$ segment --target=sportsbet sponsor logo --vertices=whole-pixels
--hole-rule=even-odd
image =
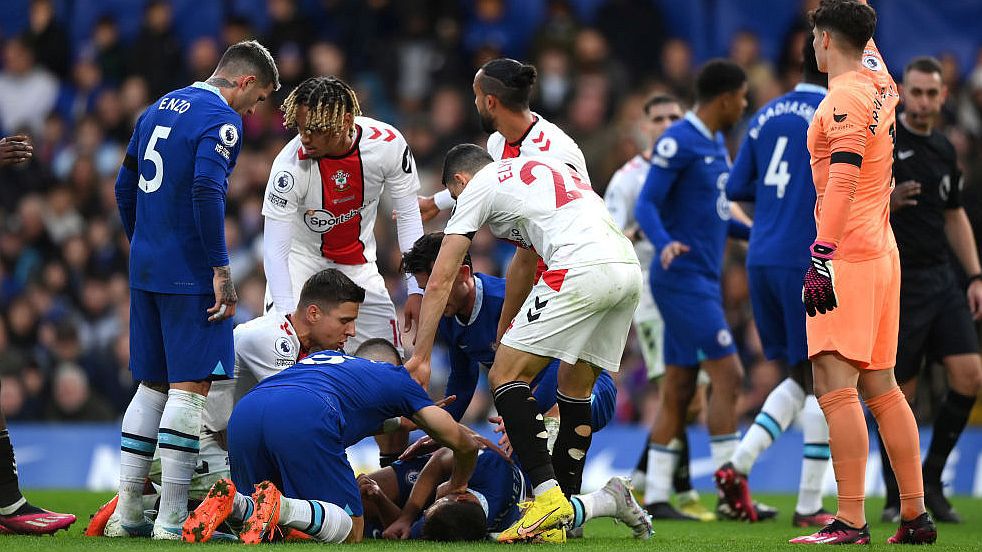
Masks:
[[[324,233],[328,232],[337,226],[345,223],[353,219],[360,213],[360,209],[353,209],[341,215],[335,215],[327,211],[320,209],[315,210],[306,210],[304,217],[304,221],[308,228],[314,232],[319,233]]]

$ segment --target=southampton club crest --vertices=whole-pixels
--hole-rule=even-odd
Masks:
[[[347,190],[350,186],[349,179],[351,177],[349,173],[339,169],[335,174],[331,177],[335,184],[337,192],[343,192]]]

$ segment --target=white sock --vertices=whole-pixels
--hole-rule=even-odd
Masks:
[[[651,443],[648,450],[648,470],[645,477],[644,503],[648,504],[668,501],[672,488],[672,476],[680,459],[681,442],[674,438],[668,445],[662,445]]]
[[[827,471],[830,457],[829,440],[829,431],[827,422],[815,396],[809,395],[806,400],[804,408],[800,415],[800,420],[803,427],[804,439],[804,450],[796,511],[800,514],[811,514],[819,510],[822,506],[822,487],[825,475]]]
[[[116,509],[124,525],[136,525],[142,523],[144,519],[143,493],[145,481],[149,471],[157,441],[157,434],[167,395],[149,388],[143,385],[139,385],[122,418],[119,497]]]
[[[553,488],[559,486],[559,485],[556,479],[548,479],[533,488],[533,496],[539,496],[543,494]]]
[[[803,408],[805,397],[804,391],[799,384],[790,378],[786,378],[769,394],[760,412],[735,451],[731,460],[736,470],[748,475],[759,455],[771,445],[790,424],[799,411]]]
[[[610,494],[601,490],[586,494],[575,495],[571,498],[571,502],[574,508],[574,528],[582,526],[585,522],[598,517],[611,517],[616,515],[617,511],[617,505],[616,498]]]
[[[717,469],[727,462],[730,462],[740,441],[740,432],[730,434],[714,435],[710,435],[710,447],[711,457],[715,468]]]
[[[236,492],[233,499],[233,506],[229,517],[233,522],[242,523],[254,513],[255,507],[254,503],[251,497]]]
[[[631,483],[634,489],[635,490],[641,493],[644,493],[646,485],[646,473],[642,471],[638,470],[634,470],[631,477]]]
[[[156,523],[168,527],[180,526],[188,516],[187,507],[188,492],[197,462],[202,412],[206,402],[206,396],[182,390],[171,389],[161,418],[158,439],[161,462],[161,504]]]
[[[319,542],[332,543],[341,543],[346,539],[352,528],[353,524],[350,514],[338,506],[327,502],[314,500],[304,500],[281,497],[279,525],[296,529],[311,536]]]

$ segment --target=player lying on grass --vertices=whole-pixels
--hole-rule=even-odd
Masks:
[[[454,465],[454,453],[444,447],[431,454],[405,458],[388,467],[358,479],[366,517],[366,528],[372,528],[369,534],[390,539],[420,539],[442,541],[478,541],[493,537],[518,520],[521,514],[520,505],[530,493],[526,479],[519,466],[501,450],[483,438],[477,437],[483,447],[479,454],[474,473],[469,480],[466,494],[448,494],[449,481]],[[650,518],[632,496],[629,485],[623,477],[613,477],[599,491],[570,497],[575,513],[573,527],[580,527],[588,520],[600,517],[610,517],[629,525],[635,538],[649,539],[653,534]],[[564,542],[567,534],[561,529],[554,529],[538,535],[538,542]],[[425,437],[419,451],[431,449],[432,440]]]
[[[197,467],[192,478],[189,496],[194,506],[203,499],[214,482],[230,476],[226,437],[226,427],[235,402],[258,382],[294,364],[310,351],[339,350],[348,338],[354,335],[359,306],[364,299],[364,291],[337,269],[325,269],[309,278],[302,289],[298,305],[292,314],[285,315],[274,311],[236,327],[234,331],[235,357],[235,380],[214,381],[205,406]],[[117,501],[115,497],[94,514],[85,534],[89,536],[101,536],[109,519],[115,512]],[[144,495],[144,509],[156,511],[157,489],[148,485],[149,494]],[[151,482],[160,485],[160,461],[155,459],[149,474]]]
[[[401,365],[397,350],[385,339],[370,339],[356,351],[366,358],[350,357],[334,350],[312,354],[293,366],[261,382],[235,406],[229,424],[229,449],[232,477],[218,482],[184,524],[183,540],[190,542],[208,541],[216,527],[228,518],[243,525],[238,538],[250,545],[272,539],[278,527],[296,529],[320,542],[360,542],[363,532],[363,509],[355,477],[344,449],[379,431],[387,420],[400,416],[410,417],[417,426],[456,452],[448,492],[464,493],[476,461],[477,447],[468,430],[457,424],[446,411],[435,405]],[[251,498],[235,491],[256,488]]]
[[[467,253],[460,267],[438,328],[439,336],[450,350],[450,373],[445,392],[446,396],[455,396],[457,400],[446,408],[458,422],[467,410],[477,386],[482,367],[489,368],[494,359],[496,335],[505,297],[505,279],[474,272],[471,258]],[[530,382],[539,411],[545,418],[550,450],[556,438],[559,425],[557,399],[559,360],[554,360]],[[421,289],[425,289],[444,237],[442,231],[425,235],[417,240],[411,249],[403,254],[401,269],[415,278]],[[613,415],[616,405],[616,386],[608,371],[602,371],[595,382],[590,401],[592,415],[591,426],[594,432],[604,428]]]

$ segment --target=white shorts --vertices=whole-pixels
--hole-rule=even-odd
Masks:
[[[341,265],[324,258],[302,256],[290,253],[290,269],[294,298],[298,301],[303,285],[307,279],[319,271],[330,268],[338,269],[366,291],[365,301],[360,305],[358,317],[356,321],[356,335],[346,341],[345,350],[350,354],[354,352],[360,344],[371,338],[382,338],[394,343],[402,356],[403,352],[399,326],[394,305],[390,297],[383,278],[379,273],[376,263],[368,263],[361,265]],[[264,305],[272,306],[272,298],[267,284]]]
[[[189,498],[196,500],[203,500],[213,484],[220,479],[230,477],[228,453],[218,442],[212,434],[202,432],[199,442],[200,449],[197,460],[197,465],[192,478],[189,490]],[[160,486],[161,466],[160,462],[159,449],[156,449],[148,477],[158,488]]]
[[[639,303],[633,318],[635,331],[647,370],[648,379],[656,379],[664,375],[665,370],[664,357],[664,322],[651,294],[647,271],[643,271],[643,287]]]
[[[581,360],[611,372],[617,372],[642,289],[642,277],[639,265],[631,263],[612,263],[546,271],[532,289],[520,312],[502,338],[502,344],[516,349],[541,356],[557,358],[571,365]]]

